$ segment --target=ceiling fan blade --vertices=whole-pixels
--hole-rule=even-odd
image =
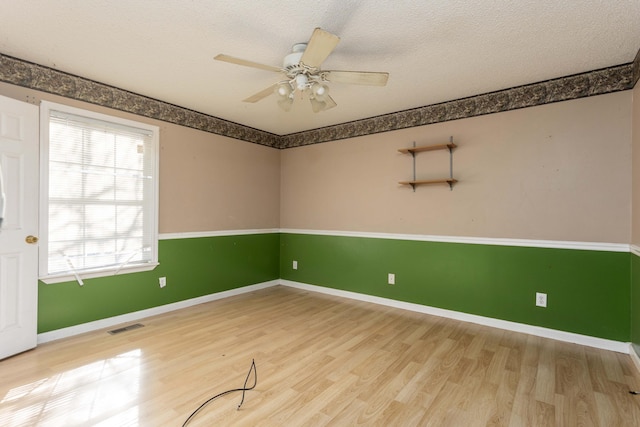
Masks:
[[[323,72],[324,77],[330,82],[334,82],[350,84],[368,85],[379,86],[385,86],[388,80],[389,74],[385,72],[370,72],[348,71],[339,71],[333,70],[329,71]]]
[[[244,66],[261,69],[269,71],[280,72],[283,70],[277,67],[263,64],[238,58],[223,54],[219,54],[213,58],[217,60]]]
[[[316,28],[313,32],[311,37],[303,54],[300,61],[308,66],[316,68],[320,66],[321,64],[335,48],[340,40],[339,37],[321,29],[322,28]]]
[[[254,103],[261,100],[266,97],[274,93],[275,87],[276,89],[277,84],[274,84],[263,90],[243,100],[243,102]]]

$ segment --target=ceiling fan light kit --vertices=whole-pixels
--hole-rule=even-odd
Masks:
[[[244,102],[255,103],[275,93],[278,98],[277,105],[285,111],[290,111],[297,92],[301,98],[306,96],[309,100],[314,113],[327,110],[337,105],[329,94],[329,88],[326,82],[380,86],[385,86],[388,79],[388,72],[328,71],[321,70],[320,66],[337,45],[340,39],[339,37],[316,27],[308,43],[298,43],[293,45],[291,53],[285,56],[282,69],[275,67],[237,58],[222,54],[217,55],[214,59],[231,63],[264,70],[283,73],[287,79],[279,82],[245,99]]]

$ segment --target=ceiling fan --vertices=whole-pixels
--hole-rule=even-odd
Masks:
[[[292,52],[285,56],[282,68],[266,65],[222,54],[217,55],[214,59],[244,66],[282,73],[287,78],[243,100],[244,102],[255,103],[274,93],[278,96],[278,104],[284,111],[290,111],[296,92],[301,96],[308,95],[313,111],[317,113],[334,107],[337,105],[329,93],[327,82],[379,86],[386,85],[389,73],[383,72],[373,72],[326,70],[320,68],[322,63],[334,49],[340,40],[338,36],[316,27],[308,43],[300,43],[293,45]]]

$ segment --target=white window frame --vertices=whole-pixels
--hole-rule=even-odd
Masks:
[[[48,284],[77,280],[79,284],[83,284],[82,279],[110,276],[120,274],[147,271],[153,270],[158,264],[158,222],[159,200],[159,127],[139,122],[46,101],[42,101],[40,108],[40,204],[39,212],[40,216],[39,225],[40,229],[39,250],[39,279]],[[66,273],[48,274],[49,210],[49,142],[50,114],[52,110],[135,128],[151,132],[152,136],[151,146],[153,151],[153,184],[151,205],[154,212],[150,217],[152,234],[151,257],[149,262],[127,265],[126,259],[121,265],[81,270],[77,271],[71,268]]]

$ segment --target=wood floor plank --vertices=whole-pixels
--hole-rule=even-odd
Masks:
[[[553,405],[555,401],[556,385],[556,359],[554,351],[555,349],[553,342],[546,342],[542,339],[536,347],[538,348],[538,359],[534,395],[536,401],[542,402]]]
[[[217,425],[250,426],[583,426],[640,426],[640,397],[628,393],[640,386],[640,375],[628,355],[387,307],[277,286],[140,320],[144,327],[112,336],[101,330],[41,345],[34,350],[0,361],[0,426],[180,426],[200,404],[221,392],[242,387],[252,360],[256,360],[258,385],[247,393],[239,411],[240,391],[225,395],[206,405],[189,423],[190,427]]]

